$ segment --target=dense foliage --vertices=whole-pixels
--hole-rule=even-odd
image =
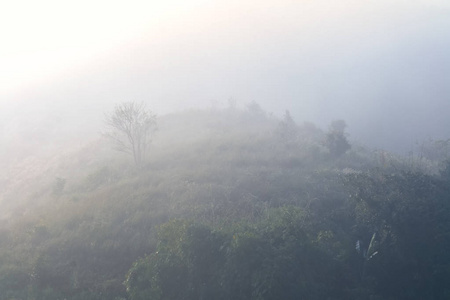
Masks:
[[[41,173],[29,182],[11,180],[1,196],[8,213],[3,215],[0,233],[0,299],[130,299],[376,299],[449,299],[450,265],[450,165],[428,158],[404,158],[380,151],[370,151],[355,144],[350,148],[339,121],[328,134],[311,124],[296,125],[288,111],[282,120],[277,120],[252,103],[245,112],[233,108],[217,111],[194,111],[162,117],[146,164],[137,170],[127,157],[109,152],[107,143],[98,141],[63,157],[47,170],[48,180],[43,180]],[[345,138],[346,146],[337,150],[329,143],[332,134]]]
[[[296,299],[300,298],[311,299],[325,299],[333,295],[333,299],[344,299],[347,293],[341,286],[349,286],[351,273],[345,273],[345,265],[329,256],[321,246],[324,232],[317,237],[309,236],[304,227],[306,217],[302,210],[292,207],[287,207],[280,210],[272,211],[269,218],[252,225],[239,224],[226,229],[214,229],[208,226],[177,221],[172,222],[161,227],[158,247],[156,252],[134,263],[128,274],[125,283],[131,299]],[[345,276],[335,277],[338,273]]]

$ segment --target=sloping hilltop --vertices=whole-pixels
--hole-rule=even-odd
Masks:
[[[103,138],[66,144],[44,152],[37,151],[9,164],[2,178],[0,245],[0,299],[331,299],[448,299],[450,276],[450,167],[435,157],[402,157],[382,151],[369,150],[353,143],[351,149],[339,152],[329,144],[334,131],[324,131],[311,124],[295,124],[288,114],[280,120],[258,109],[240,110],[230,108],[225,110],[189,111],[160,117],[146,162],[139,168],[134,167],[131,157],[111,150],[109,142]]]

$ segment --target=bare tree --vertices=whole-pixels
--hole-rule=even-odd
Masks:
[[[104,134],[114,142],[114,149],[123,152],[131,154],[137,167],[141,166],[145,157],[148,145],[150,144],[152,135],[156,129],[156,115],[147,109],[144,103],[129,102],[125,102],[117,105],[112,113],[105,116],[105,122],[108,128],[108,132]]]

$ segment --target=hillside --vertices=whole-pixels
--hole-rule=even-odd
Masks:
[[[450,229],[449,178],[445,162],[423,157],[401,157],[382,151],[374,151],[353,143],[352,148],[341,155],[333,155],[326,143],[328,133],[310,124],[296,124],[288,118],[280,120],[259,109],[240,110],[230,108],[221,110],[191,111],[163,116],[158,119],[158,126],[145,165],[135,169],[130,156],[112,150],[109,141],[101,137],[86,141],[72,141],[40,151],[37,143],[35,152],[7,165],[8,172],[1,178],[0,279],[0,299],[323,299],[446,299],[450,292],[445,283],[450,279],[449,233]]]

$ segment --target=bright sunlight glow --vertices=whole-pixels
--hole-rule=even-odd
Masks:
[[[267,35],[275,31],[275,36],[289,31],[294,27],[300,27],[310,31],[309,36],[320,36],[319,25],[323,27],[333,19],[341,19],[343,24],[349,25],[353,29],[364,27],[368,16],[374,15],[374,11],[384,15],[394,12],[393,3],[400,4],[402,0],[393,1],[383,0],[368,3],[354,0],[339,2],[324,0],[319,1],[305,0],[297,2],[288,0],[277,1],[273,0],[248,1],[242,0],[215,1],[201,0],[169,0],[165,1],[149,0],[131,0],[127,1],[109,0],[87,0],[69,1],[47,0],[13,0],[0,3],[0,95],[10,91],[16,91],[48,82],[78,68],[84,68],[100,58],[108,55],[128,42],[137,40],[151,32],[151,36],[165,39],[180,38],[180,35],[170,36],[170,30],[186,30],[190,26],[198,26],[195,31],[205,33],[205,43],[209,44],[217,33],[206,34],[221,22],[225,24],[227,32],[238,36],[245,32],[248,19],[255,10],[260,11],[261,21],[254,21],[260,32],[250,32],[250,37],[260,34]],[[410,7],[436,6],[448,8],[444,0],[416,0],[411,3]],[[339,25],[335,30],[339,32],[346,29],[344,25]],[[349,16],[355,22],[347,22],[343,15]],[[285,24],[277,31],[274,24]],[[230,32],[229,26],[236,29]],[[165,28],[160,33],[159,27]],[[208,20],[202,23],[199,19]]]
[[[187,6],[181,0],[159,1],[145,1],[141,0],[121,1],[91,0],[68,1],[46,0],[37,1],[29,0],[3,1],[0,7],[0,35],[1,39],[0,56],[0,92],[19,89],[26,86],[39,84],[59,74],[63,71],[80,65],[87,64],[98,56],[106,54],[110,50],[129,40],[137,38],[156,24],[173,17]],[[190,5],[199,1],[191,1]]]

